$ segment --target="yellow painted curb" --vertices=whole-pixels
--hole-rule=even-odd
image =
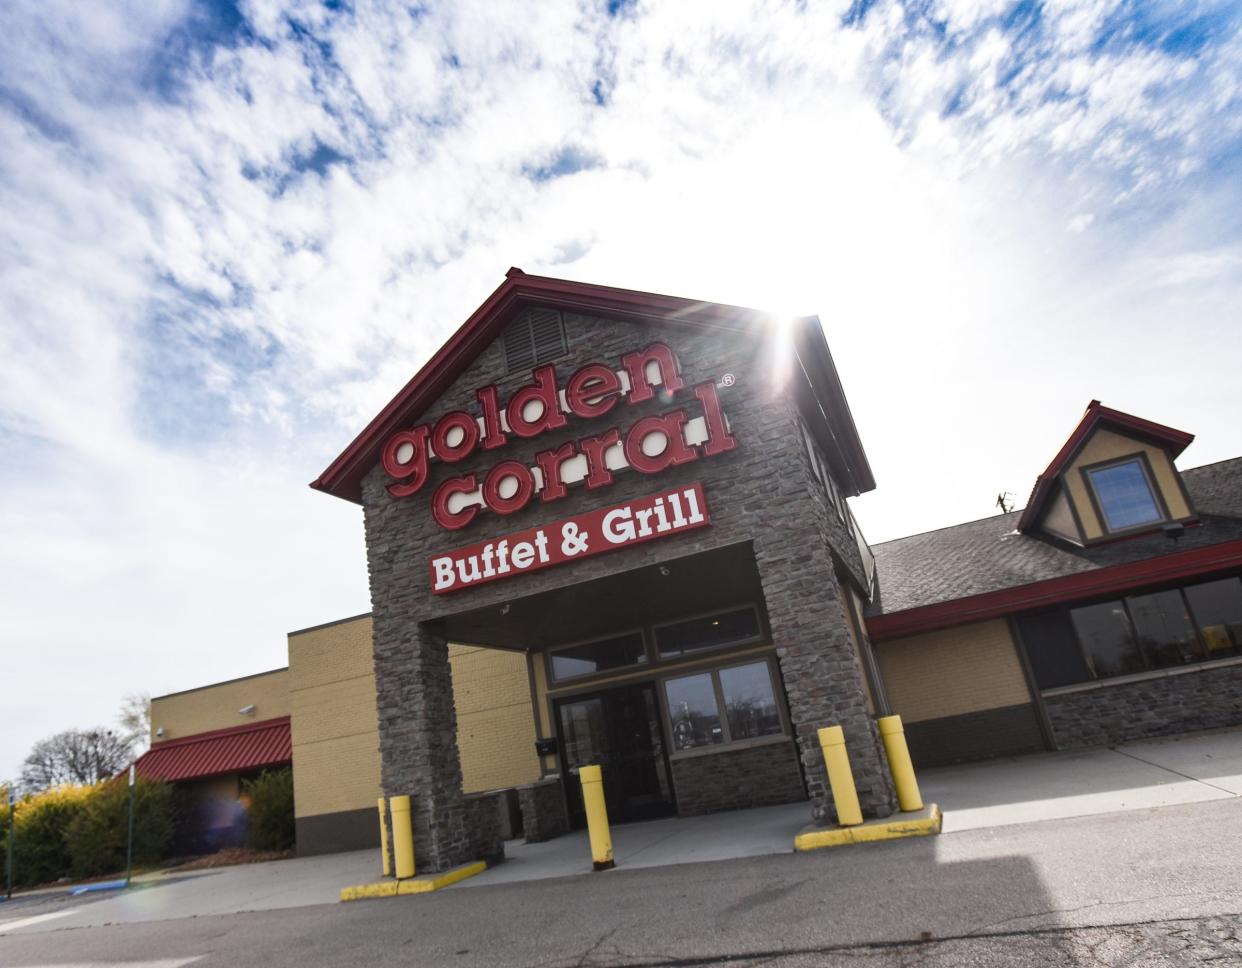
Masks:
[[[484,861],[475,861],[436,875],[424,875],[400,881],[386,881],[343,888],[340,893],[340,901],[346,901],[390,897],[402,895],[429,893],[444,888],[480,873],[486,869],[487,865]]]
[[[893,818],[869,821],[857,826],[825,828],[807,827],[795,837],[795,849],[801,852],[850,844],[940,834],[942,823],[941,811],[936,804],[930,804],[922,810],[898,815]]]

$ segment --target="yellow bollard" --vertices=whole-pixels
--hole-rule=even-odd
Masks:
[[[382,875],[386,877],[392,875],[392,862],[388,838],[388,825],[385,798],[381,797],[378,800],[378,808],[382,858]]]
[[[924,806],[918,786],[904,733],[901,717],[897,714],[879,718],[877,722],[888,760],[901,811],[920,811]]]
[[[839,825],[850,826],[861,824],[863,820],[845,744],[843,729],[839,725],[818,729],[818,736],[823,753]]]
[[[415,873],[415,858],[411,811],[411,798],[407,795],[391,797],[390,805],[396,878],[400,879],[411,878]]]
[[[612,844],[603,789],[601,769],[598,765],[581,766],[579,772],[593,860],[593,870],[598,871],[610,869],[615,866]]]

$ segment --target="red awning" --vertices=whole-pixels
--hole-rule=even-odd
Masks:
[[[206,732],[159,742],[135,762],[136,774],[142,777],[169,781],[184,780],[245,771],[291,763],[291,735],[290,718],[286,716],[232,728]]]

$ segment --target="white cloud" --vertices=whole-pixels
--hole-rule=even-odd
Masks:
[[[883,2],[846,28],[847,5],[722,2],[639,5],[614,21],[595,3],[453,3],[418,14],[379,4],[336,15],[321,4],[247,3],[248,35],[175,3],[92,10],[88,26],[69,4],[9,4],[0,25],[0,439],[5,442],[0,570],[17,605],[0,616],[21,707],[0,744],[1,776],[41,734],[110,717],[124,692],[180,688],[281,663],[284,631],[367,608],[359,512],[304,487],[500,280],[507,266],[822,316],[881,487],[858,504],[873,539],[986,514],[998,489],[1023,494],[1091,397],[1199,432],[1204,460],[1239,452],[1226,389],[1238,338],[1237,195],[1220,166],[1238,141],[1239,37],[1231,20],[1195,56],[1136,41],[1093,46],[1117,6],[1046,4],[1037,30],[1005,24],[1009,8],[974,0],[941,4],[931,19]],[[542,181],[529,175],[560,160],[581,170]]]

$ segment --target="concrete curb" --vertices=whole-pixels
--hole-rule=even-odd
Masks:
[[[478,874],[487,869],[487,864],[481,860],[453,868],[443,873],[432,875],[423,875],[399,881],[393,880],[353,886],[342,889],[340,893],[341,902],[427,893],[439,890]]]
[[[856,826],[824,828],[812,826],[805,827],[795,838],[794,847],[800,852],[858,843],[898,839],[939,834],[942,826],[942,814],[937,804],[931,804],[918,811],[900,814],[893,818],[868,821]]]

